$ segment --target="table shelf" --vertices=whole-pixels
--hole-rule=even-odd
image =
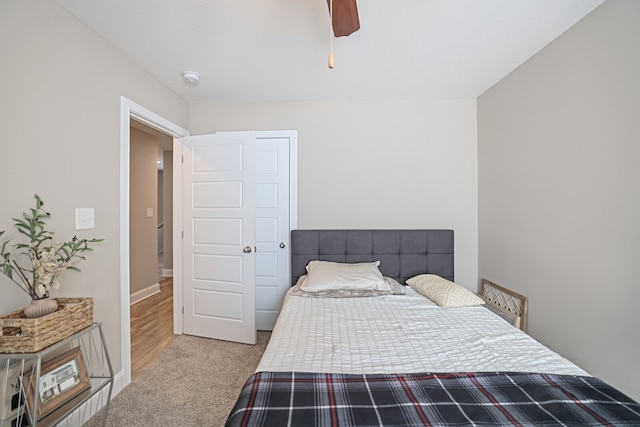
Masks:
[[[81,425],[92,419],[91,425],[105,424],[113,386],[113,371],[101,323],[96,323],[36,353],[0,354],[0,427],[49,426],[58,424]],[[96,420],[96,414],[101,416]]]

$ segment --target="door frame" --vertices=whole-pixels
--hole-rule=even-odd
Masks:
[[[135,120],[166,134],[174,137],[174,150],[178,139],[189,135],[189,131],[175,124],[127,98],[122,95],[121,100],[120,131],[120,298],[121,318],[120,322],[121,328],[121,371],[116,374],[114,380],[114,388],[112,396],[116,395],[131,382],[130,299],[130,275],[129,252],[130,234],[129,213],[130,205],[129,201],[130,193],[130,121]],[[174,250],[176,245],[176,231],[174,227]],[[174,156],[174,170],[176,166],[176,156]]]
[[[174,251],[173,255],[174,267],[173,295],[174,307],[174,334],[183,334],[183,294],[184,290],[182,278],[183,266],[182,221],[182,209],[176,209],[176,205],[181,206],[181,203],[174,203]],[[284,130],[282,131],[256,131],[256,145],[261,140],[273,138],[289,138],[289,196],[290,216],[289,231],[297,228],[297,130]],[[183,144],[181,139],[174,139],[174,157],[173,192],[174,200],[182,200],[183,194],[182,171],[182,154]]]
[[[130,237],[129,221],[130,173],[130,121],[133,119],[174,138],[173,145],[173,200],[182,200],[182,182],[181,173],[182,145],[181,138],[189,136],[190,132],[146,108],[123,96],[122,95],[120,115],[120,298],[121,318],[120,322],[121,346],[121,371],[115,374],[112,397],[115,396],[131,382],[130,291],[129,245]],[[182,264],[182,210],[179,203],[173,203],[173,246],[174,264],[173,268],[174,318],[174,334],[182,334],[183,329],[182,312],[183,303]],[[290,162],[290,230],[297,228],[297,131],[256,131],[256,139],[288,137],[290,142],[289,156]]]

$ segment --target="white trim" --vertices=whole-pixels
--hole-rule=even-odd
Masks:
[[[173,284],[173,306],[174,334],[183,334],[183,296],[182,273],[183,269],[182,264],[183,260],[182,205],[183,192],[182,189],[182,140],[174,137],[173,142],[173,236],[173,271],[174,275]]]
[[[120,264],[120,292],[121,318],[120,322],[121,328],[121,371],[115,374],[114,386],[112,397],[116,395],[127,385],[131,382],[131,354],[130,331],[130,287],[129,276],[130,272],[129,259],[129,247],[130,231],[129,227],[130,159],[130,120],[133,119],[159,131],[177,138],[188,136],[189,132],[140,105],[124,97],[121,97],[120,148]],[[174,227],[174,243],[177,237],[177,232]],[[174,278],[174,290],[176,280]]]
[[[162,277],[173,277],[173,269],[163,269],[161,275],[162,273]]]
[[[160,292],[160,284],[156,283],[152,285],[131,294],[130,297],[130,305],[133,305]]]

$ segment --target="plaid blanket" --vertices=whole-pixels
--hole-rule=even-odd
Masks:
[[[570,425],[575,426],[640,426],[640,404],[597,378],[577,376],[516,373],[471,373],[359,375],[279,372],[258,372],[248,379],[226,423],[226,427],[265,426],[466,426]]]

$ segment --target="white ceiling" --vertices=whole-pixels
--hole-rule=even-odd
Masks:
[[[191,103],[218,101],[222,102],[338,99],[396,99],[473,98],[477,97],[590,12],[605,0],[358,0],[361,29],[350,36],[334,39],[335,68],[331,70],[326,66],[330,49],[330,24],[326,0],[54,0],[59,4]],[[202,77],[198,84],[187,84],[181,79],[184,70],[197,71]]]

